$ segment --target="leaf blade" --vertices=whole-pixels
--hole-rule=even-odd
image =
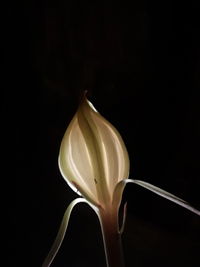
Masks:
[[[183,207],[200,216],[200,211],[194,207],[184,200],[162,189],[149,183],[139,180],[135,180],[127,179],[126,183],[127,182],[129,182],[134,183],[138,185],[143,187],[144,188],[149,190],[154,193],[171,201]]]
[[[49,267],[53,261],[63,241],[68,225],[71,213],[76,204],[83,202],[88,203],[85,199],[81,198],[77,198],[70,203],[65,212],[63,218],[58,232],[55,240],[49,252],[42,265],[42,267]]]

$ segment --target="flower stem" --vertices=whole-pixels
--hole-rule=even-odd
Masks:
[[[101,229],[102,231],[104,246],[105,253],[106,257],[107,267],[124,267],[123,252],[122,253],[121,235],[118,229],[118,216],[117,212],[110,213],[106,213],[100,212]]]

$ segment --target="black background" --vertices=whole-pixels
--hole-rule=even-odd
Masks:
[[[200,132],[199,121],[200,57],[199,29],[198,25],[199,11],[195,1],[179,4],[175,1],[161,1],[159,4],[153,1],[135,1],[131,5],[127,2],[97,1],[29,1],[22,7],[21,26],[15,40],[20,50],[16,52],[19,56],[14,72],[20,81],[15,87],[17,99],[13,114],[17,114],[15,122],[16,126],[17,145],[16,156],[17,163],[15,213],[11,218],[12,225],[16,231],[15,240],[10,240],[9,246],[14,245],[19,262],[11,265],[12,257],[7,258],[7,266],[21,266],[36,267],[41,265],[53,242],[66,207],[76,196],[63,180],[59,172],[57,162],[60,143],[63,135],[78,106],[83,90],[87,89],[89,98],[100,113],[116,126],[125,141],[131,161],[130,178],[140,179],[156,185],[188,201],[195,206],[200,208],[199,190],[200,186],[199,155],[199,144]],[[128,201],[128,212],[123,241],[126,266],[177,266],[198,266],[200,241],[199,236],[200,222],[198,216],[135,185],[128,185],[124,193],[124,201]],[[98,221],[91,209],[82,204],[74,210],[66,237],[52,267],[74,266],[105,266],[103,247]]]

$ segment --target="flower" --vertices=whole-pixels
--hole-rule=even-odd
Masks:
[[[77,192],[90,202],[96,206],[104,208],[112,203],[114,190],[118,182],[128,178],[129,172],[129,157],[124,143],[120,135],[114,126],[110,124],[107,120],[100,115],[88,99],[84,96],[78,110],[70,123],[62,140],[59,155],[59,167],[62,175],[72,189]]]
[[[51,249],[44,262],[42,267],[49,267],[57,253],[61,245],[66,232],[71,212],[77,203],[84,202],[93,208],[99,219],[101,226],[107,263],[107,267],[123,267],[123,261],[121,256],[120,237],[123,229],[125,218],[125,212],[121,229],[119,231],[118,214],[124,188],[127,183],[134,183],[180,205],[198,215],[200,215],[200,211],[193,207],[185,201],[166,191],[144,181],[128,179],[129,171],[129,157],[124,143],[120,135],[113,125],[110,124],[106,119],[102,117],[84,95],[79,108],[68,127],[65,133],[61,143],[58,162],[61,173],[64,178],[71,188],[83,197],[72,200],[65,213],[59,231]]]

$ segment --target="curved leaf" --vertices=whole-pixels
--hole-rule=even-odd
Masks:
[[[78,198],[74,200],[73,200],[68,207],[65,212],[59,229],[58,233],[54,242],[49,253],[48,254],[42,266],[43,267],[49,267],[54,259],[61,245],[65,235],[70,217],[72,211],[75,205],[81,202],[89,203],[84,199],[82,198]]]
[[[116,185],[113,196],[113,205],[114,205],[119,209],[120,203],[121,205],[122,196],[124,189],[127,183],[133,183],[143,187],[144,188],[149,190],[160,196],[165,198],[183,207],[200,216],[200,211],[194,207],[186,201],[164,190],[149,183],[139,180],[126,179],[121,181]]]
[[[126,182],[131,182],[141,186],[155,193],[160,196],[165,198],[183,207],[200,216],[200,211],[195,208],[187,202],[184,200],[164,190],[149,183],[139,180],[135,180],[127,179],[128,181]]]

